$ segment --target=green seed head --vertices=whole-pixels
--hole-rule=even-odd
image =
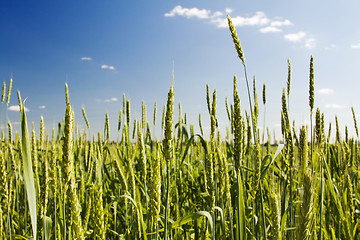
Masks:
[[[8,131],[10,143],[12,140],[12,126],[10,121],[8,121]]]
[[[153,120],[153,124],[155,127],[156,122],[157,108],[157,104],[155,100],[154,109]]]
[[[128,99],[126,102],[126,121],[128,126],[130,126],[130,102]]]
[[[5,99],[6,85],[5,80],[3,83],[2,94],[1,103],[3,103]]]
[[[68,85],[69,84],[65,83],[65,87],[66,101],[66,105],[70,104],[69,100]]]
[[[201,134],[202,135],[204,135],[203,131],[201,118],[201,114],[199,112],[199,126]]]
[[[355,128],[357,137],[359,137],[358,128],[357,124],[356,119],[355,113],[353,107],[351,107],[353,118]]]
[[[310,68],[309,85],[309,104],[311,113],[312,113],[314,106],[314,75],[313,60],[313,56],[311,56],[310,63]]]
[[[289,59],[287,60],[288,66],[288,73],[287,88],[287,94],[288,98],[289,98],[291,83],[291,64]]]
[[[89,126],[89,124],[86,114],[84,107],[82,105],[82,113],[86,124],[87,128],[91,128]]]
[[[12,76],[10,79],[8,91],[7,96],[7,106],[9,104],[11,92],[12,86],[12,80],[13,82]]]
[[[209,114],[211,114],[211,105],[210,100],[209,87],[207,83],[206,88],[206,97],[208,109]]]
[[[119,112],[118,126],[118,133],[120,131],[122,119],[122,111]]]
[[[264,82],[263,87],[263,103],[265,106],[266,102],[266,85]]]
[[[165,117],[165,124],[164,137],[163,144],[165,159],[167,163],[168,167],[171,161],[172,155],[172,147],[173,121],[173,111],[174,97],[174,93],[173,84],[172,84],[168,93],[168,97],[167,102]]]
[[[239,42],[238,36],[235,29],[231,19],[229,15],[227,15],[228,23],[229,27],[235,47],[236,50],[239,58],[242,62],[244,65],[245,63],[244,56],[241,45],[240,44],[240,40]]]

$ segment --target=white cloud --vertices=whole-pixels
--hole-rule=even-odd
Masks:
[[[241,27],[245,26],[256,27],[260,27],[259,31],[262,33],[276,33],[283,32],[282,27],[294,25],[291,21],[278,16],[273,18],[268,18],[266,14],[261,11],[257,11],[255,14],[246,16],[235,16],[231,17],[234,27]],[[195,18],[203,20],[214,25],[219,28],[228,28],[228,23],[227,19],[224,15],[232,13],[232,8],[227,8],[223,11],[217,11],[213,12],[207,9],[191,8],[187,8],[177,5],[170,11],[164,14],[165,17],[171,17],[180,16],[188,18]],[[303,31],[300,31],[296,33],[288,34],[284,35],[285,40],[292,42],[298,42],[302,41],[307,49],[312,49],[316,47],[316,39],[314,38],[306,37],[307,33]],[[360,48],[360,42],[356,47]]]
[[[193,17],[203,19],[209,18],[210,10],[194,8],[183,8],[182,6],[178,5],[177,4],[169,13],[165,13],[164,16],[167,17],[175,17],[176,15],[180,16],[184,16],[188,18],[192,18]]]
[[[326,104],[325,106],[326,108],[339,109],[345,108],[346,107],[338,104]]]
[[[220,18],[214,18],[210,20],[212,21],[209,21],[218,27],[221,28],[227,28],[228,26],[228,22],[226,18],[222,18],[218,17]]]
[[[253,16],[249,17],[244,17],[240,16],[232,17],[232,22],[235,27],[240,26],[240,27],[245,26],[262,26],[267,25],[270,21],[270,20],[266,15],[264,12],[258,11]],[[227,28],[228,26],[228,22],[226,18],[214,17],[211,19],[211,23],[215,24],[217,27],[222,28]]]
[[[310,38],[306,40],[305,44],[305,48],[310,49],[312,49],[316,47],[316,40],[314,38]]]
[[[331,94],[335,91],[334,90],[329,88],[324,88],[322,89],[321,89],[317,92],[320,94],[326,95]]]
[[[270,26],[275,27],[279,27],[292,25],[291,21],[290,21],[286,19],[287,20],[281,21],[276,20],[278,21],[272,21],[270,25]]]
[[[86,61],[90,61],[93,59],[90,57],[81,57],[81,60]]]
[[[356,43],[358,44],[351,44],[350,48],[351,47],[353,49],[360,49],[360,43]]]
[[[264,12],[263,12],[260,11],[256,12],[254,16],[250,17],[243,17],[239,16],[232,18],[232,21],[235,27],[238,26],[262,26],[267,24],[271,21],[270,20],[266,15]]]
[[[301,32],[291,34],[287,34],[283,37],[287,40],[291,42],[297,42],[304,38],[306,35],[306,33],[302,31],[299,31]]]
[[[102,65],[101,64],[101,69],[104,69],[115,70],[114,66],[104,65],[106,64]]]
[[[286,26],[292,25],[291,21],[287,19],[284,20],[280,17],[276,17],[273,19],[268,18],[266,14],[261,11],[257,11],[254,15],[246,16],[232,16],[232,22],[235,27],[250,26],[254,27],[258,26],[262,27],[260,30],[261,33],[267,33],[282,32],[281,27]],[[182,16],[187,18],[191,18],[206,19],[211,23],[220,28],[228,28],[228,23],[227,18],[223,15],[232,13],[232,8],[227,8],[223,11],[216,11],[212,14],[211,10],[206,9],[190,8],[185,8],[180,5],[176,5],[170,12],[164,14],[165,17],[169,17]],[[295,38],[290,35],[286,37],[292,39]]]
[[[226,14],[228,14],[232,13],[232,9],[230,8],[226,8],[225,11]]]
[[[218,11],[214,12],[211,16],[212,18],[216,18],[224,15],[222,12]]]
[[[279,27],[268,26],[267,27],[261,28],[260,31],[262,33],[271,33],[278,32],[282,32],[282,29],[278,28]]]
[[[19,112],[20,111],[20,107],[17,105],[11,105],[13,106],[9,106],[8,109],[10,111],[15,111]],[[29,112],[29,109],[25,107],[25,109],[24,107],[25,112]]]
[[[118,98],[114,97],[112,98],[103,100],[105,101],[103,102],[114,102],[118,101]]]
[[[40,107],[39,105],[39,109],[45,109],[47,107],[45,105],[41,105]]]

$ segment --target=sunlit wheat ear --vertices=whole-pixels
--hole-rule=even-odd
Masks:
[[[45,129],[43,116],[41,116],[40,119],[40,132],[39,147],[41,151],[43,150],[43,146],[45,133]]]
[[[90,128],[88,120],[86,114],[84,107],[83,105],[82,108],[82,112],[86,125],[88,129]]]
[[[105,119],[104,134],[105,141],[109,141],[110,131],[109,121],[108,112],[106,112]]]
[[[164,130],[165,122],[166,107],[166,105],[163,106],[162,116],[161,129]]]
[[[211,113],[211,107],[210,98],[209,87],[210,86],[206,85],[206,96],[208,111],[210,115]]]
[[[140,170],[141,176],[140,174],[140,179],[143,183],[147,178],[147,161],[145,149],[144,138],[143,136],[141,127],[140,126],[139,127],[140,123],[138,123],[138,143],[139,155],[138,159],[139,159]]]
[[[331,135],[331,131],[332,127],[331,126],[331,122],[329,122],[328,132],[327,139],[327,143],[329,143]]]
[[[65,91],[66,105],[70,104],[69,100],[68,85],[69,84],[65,83]]]
[[[157,109],[157,104],[155,100],[154,106],[153,121],[153,125],[155,126],[156,125],[156,121]]]
[[[122,120],[122,111],[119,112],[118,125],[118,129],[117,127],[118,132],[120,132]]]
[[[31,147],[31,151],[33,170],[34,179],[35,181],[35,185],[37,193],[37,197],[39,197],[40,193],[40,188],[38,174],[38,162],[37,145],[36,136],[34,128],[34,122],[32,125]]]
[[[141,129],[144,129],[146,124],[146,106],[143,100],[142,103],[142,118],[141,125]]]
[[[138,121],[136,118],[134,121],[133,129],[132,138],[135,139],[135,136],[138,125],[137,126]]]
[[[307,135],[307,130],[305,126],[302,126],[300,133],[299,146],[300,167],[300,173],[303,177],[305,175],[307,171],[308,159],[308,145],[307,140],[308,142]]]
[[[167,170],[167,182],[166,187],[165,214],[164,239],[167,240],[167,228],[169,204],[169,196],[170,174],[170,165],[172,161],[173,155],[173,141],[172,137],[173,133],[173,113],[174,97],[173,80],[168,94],[167,104],[166,107],[164,132],[163,149],[164,157],[166,162]],[[174,80],[174,75],[173,78]]]
[[[217,126],[216,111],[216,88],[213,93],[213,98],[211,110],[210,115],[211,119],[211,134],[210,138],[213,143],[215,135],[215,130]]]
[[[172,146],[173,120],[173,114],[174,94],[173,85],[171,85],[168,95],[165,117],[165,124],[164,137],[163,144],[165,159],[168,165],[170,163],[172,155]]]
[[[1,103],[3,103],[5,99],[6,89],[6,84],[4,80],[2,90],[2,94]]]
[[[271,211],[271,217],[269,218],[271,222],[271,227],[269,231],[269,235],[271,238],[272,239],[281,239],[281,234],[280,227],[281,221],[280,202],[278,194],[276,194],[276,191],[272,191],[269,196],[269,207]]]
[[[65,183],[67,187],[67,200],[65,208],[66,218],[66,224],[68,231],[74,239],[84,239],[84,233],[82,227],[81,208],[77,194],[75,179],[74,165],[73,152],[73,133],[74,119],[73,112],[70,106],[67,83],[65,86],[66,102],[66,106],[64,128],[64,137],[62,163],[64,169],[63,171]]]
[[[11,144],[12,142],[12,125],[10,121],[8,121],[8,137]]]
[[[289,59],[287,60],[288,66],[288,72],[287,87],[287,97],[289,98],[290,91],[291,85],[291,64]]]
[[[161,166],[160,168],[159,144],[156,144],[155,148],[155,152],[156,156],[152,162],[150,163],[152,169],[151,174],[151,176],[149,184],[149,196],[150,200],[149,204],[150,220],[153,230],[155,230],[159,216],[161,204],[161,181],[160,174]]]
[[[356,132],[357,137],[359,138],[358,128],[357,124],[356,117],[353,107],[351,107],[353,117],[354,125]]]
[[[198,121],[201,135],[203,136],[204,135],[202,125],[201,117],[201,113],[199,113],[199,117]]]
[[[310,63],[310,68],[309,85],[309,104],[311,113],[312,113],[314,106],[314,73],[313,60],[313,56],[311,56]]]
[[[241,121],[242,117],[241,115],[240,98],[237,89],[237,80],[236,76],[234,76],[233,85],[233,97],[234,105],[232,117],[232,121],[234,138],[234,158],[235,168],[237,172],[240,170],[241,165],[242,145],[242,134],[243,134],[241,125]]]
[[[264,82],[263,87],[263,92],[262,90],[263,95],[262,93],[263,99],[262,97],[264,106],[266,103],[266,85]]]
[[[8,105],[9,104],[11,92],[13,79],[12,78],[11,76],[9,83],[8,92],[7,93],[7,97],[6,104]]]
[[[126,120],[127,126],[130,126],[130,102],[128,99],[126,102]]]
[[[227,18],[229,27],[232,37],[233,41],[235,45],[235,48],[237,52],[238,56],[242,62],[244,65],[245,63],[244,56],[241,45],[240,44],[240,40],[239,42],[238,36],[235,29],[231,19],[229,15],[227,15]]]
[[[299,239],[307,239],[312,231],[311,229],[313,218],[312,207],[313,209],[313,190],[310,172],[309,172],[307,168],[308,160],[308,147],[307,130],[305,126],[302,126],[300,133],[299,153],[300,161],[300,181],[302,184],[303,189],[302,198],[302,202],[300,210],[300,216],[298,230],[298,235]]]
[[[6,161],[4,157],[4,153],[0,150],[0,172],[1,170],[0,179],[0,206],[5,209],[8,202],[8,198],[9,194],[8,189],[8,182],[7,178],[8,176],[8,172],[6,168]],[[0,217],[2,218],[2,214]]]
[[[337,143],[341,143],[341,138],[340,131],[339,127],[338,120],[337,116],[335,115],[336,130],[336,141]]]

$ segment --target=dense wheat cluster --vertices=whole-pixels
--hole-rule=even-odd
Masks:
[[[226,134],[219,132],[217,121],[217,95],[206,87],[206,96],[210,125],[209,137],[204,135],[200,115],[199,122],[200,133],[195,133],[193,124],[187,122],[186,116],[178,105],[179,118],[174,120],[174,105],[175,89],[173,81],[163,111],[161,124],[163,139],[157,140],[152,131],[156,124],[157,107],[155,102],[152,124],[146,117],[146,104],[142,104],[142,119],[130,119],[130,101],[123,97],[123,108],[119,115],[117,131],[121,137],[115,142],[110,142],[109,116],[105,114],[104,134],[98,133],[97,137],[88,136],[90,126],[83,107],[82,111],[86,127],[83,132],[77,130],[67,86],[65,91],[66,107],[63,120],[51,133],[44,127],[43,118],[40,119],[40,133],[28,128],[24,106],[18,91],[21,116],[21,133],[12,134],[12,125],[8,122],[8,132],[2,132],[0,146],[0,239],[185,239],[356,239],[360,237],[358,222],[360,211],[359,171],[360,161],[358,136],[341,138],[336,118],[336,142],[330,142],[331,124],[325,136],[324,116],[318,108],[314,116],[314,60],[310,58],[309,113],[312,124],[296,129],[289,118],[289,109],[291,66],[288,60],[289,71],[287,89],[283,89],[281,112],[281,128],[283,144],[274,144],[269,130],[261,136],[258,124],[259,108],[263,107],[265,116],[266,98],[265,83],[262,90],[263,106],[259,106],[254,77],[252,92],[249,86],[244,55],[234,27],[228,17],[231,34],[237,54],[244,68],[250,102],[250,110],[241,104],[237,88],[237,78],[233,78],[233,95],[230,104],[226,98],[226,108],[229,122]],[[6,98],[6,83],[3,84],[2,103],[8,104],[11,91],[11,78]],[[354,126],[358,134],[355,111],[351,108],[354,118]]]

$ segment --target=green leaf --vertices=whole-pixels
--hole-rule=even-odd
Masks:
[[[46,216],[44,216],[44,228],[45,240],[51,239],[50,238],[50,236],[52,224],[52,219],[50,217]]]
[[[24,107],[24,103],[22,103],[19,91],[18,92],[19,104],[21,115],[21,130],[22,138],[21,142],[22,152],[23,171],[24,179],[29,207],[33,234],[33,238],[36,239],[37,221],[36,194],[34,180],[32,163],[31,156],[30,138],[29,137],[27,122]]]
[[[261,173],[260,178],[261,179],[263,179],[264,178],[266,173],[270,167],[273,163],[274,161],[277,157],[283,148],[284,146],[284,144],[279,144],[277,149],[271,161],[265,168]]]

